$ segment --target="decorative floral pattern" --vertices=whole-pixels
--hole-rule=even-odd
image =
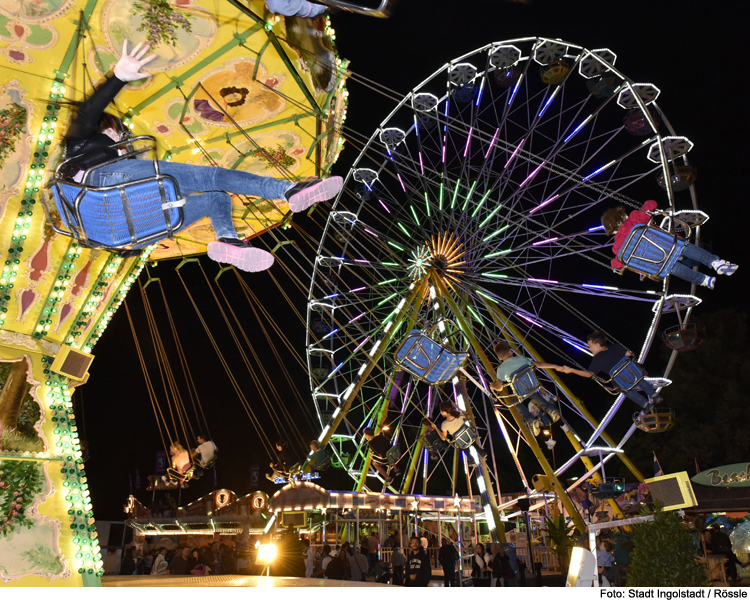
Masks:
[[[293,157],[288,154],[282,145],[278,145],[274,148],[270,149],[260,149],[249,155],[252,157],[261,159],[265,162],[266,167],[270,169],[280,167],[288,168],[294,165],[296,161]]]
[[[34,525],[34,521],[26,517],[26,507],[30,505],[34,497],[42,489],[43,477],[38,463],[22,461],[5,461],[0,468],[0,527],[0,534],[4,537],[22,527],[30,528]]]
[[[167,0],[136,0],[133,5],[134,11],[142,16],[142,21],[137,30],[146,34],[146,39],[154,48],[163,42],[174,48],[177,44],[177,36],[176,29],[181,29],[188,33],[192,33],[191,17],[183,15],[172,7]]]
[[[11,103],[11,108],[0,110],[0,169],[2,168],[4,160],[14,153],[16,144],[22,134],[26,132],[27,110],[16,103]]]

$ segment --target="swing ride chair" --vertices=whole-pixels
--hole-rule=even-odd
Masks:
[[[606,390],[614,395],[634,390],[643,379],[645,375],[640,365],[631,358],[626,356],[621,359],[615,366],[609,379],[605,380],[599,378],[595,378],[598,383]]]
[[[478,440],[476,433],[468,422],[469,421],[464,421],[464,425],[451,436],[450,440],[450,444],[458,449],[466,450]]]
[[[181,197],[178,184],[173,177],[161,173],[156,155],[156,140],[149,136],[139,136],[125,139],[108,147],[117,150],[128,150],[118,157],[87,169],[80,183],[74,181],[64,172],[83,154],[66,159],[57,168],[50,187],[62,227],[54,218],[46,202],[45,211],[48,220],[55,232],[73,238],[84,247],[116,251],[141,247],[170,237],[182,227],[184,218],[182,208],[186,200]],[[143,154],[149,154],[155,168],[153,176],[112,186],[99,188],[86,185],[92,172],[124,159],[133,159]]]
[[[609,380],[595,379],[599,384],[610,393],[614,395],[632,390],[638,386],[645,376],[641,366],[629,357],[624,357],[615,367]],[[642,410],[633,414],[633,421],[637,428],[649,433],[659,433],[671,429],[675,423],[675,415],[673,410],[668,408]]]
[[[409,332],[396,351],[395,359],[399,367],[420,380],[432,385],[441,384],[450,381],[465,363],[468,357],[468,342],[461,331],[456,328],[455,332],[446,336],[443,343],[435,339],[439,322],[426,331],[415,329]],[[451,344],[451,338],[460,335],[464,342],[464,350],[457,350]],[[442,319],[442,323],[451,322]]]
[[[685,238],[681,237],[674,233],[652,224],[638,224],[633,226],[618,253],[617,258],[623,263],[625,267],[645,277],[658,280],[667,276],[681,256],[690,234],[691,230],[689,226],[677,218],[672,219],[685,229]]]
[[[625,493],[625,479],[621,477],[609,477],[598,483],[590,482],[588,484],[588,490],[590,495],[600,499],[605,499],[616,498]]]
[[[323,472],[331,467],[331,456],[323,450],[318,450],[310,455],[307,460],[310,467],[313,471]]]
[[[541,386],[538,380],[534,367],[530,365],[516,370],[511,376],[511,380],[506,385],[510,390],[510,394],[506,395],[496,394],[502,404],[507,407],[511,407],[522,402],[535,392],[539,390]]]

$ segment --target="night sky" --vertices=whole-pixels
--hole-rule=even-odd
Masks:
[[[720,4],[698,1],[537,0],[528,4],[488,0],[465,0],[453,3],[424,0],[399,0],[392,17],[384,21],[340,13],[332,18],[340,55],[350,60],[353,72],[403,94],[449,60],[493,41],[528,36],[559,38],[592,49],[608,47],[618,55],[617,67],[635,82],[652,82],[661,89],[659,104],[676,130],[696,143],[689,157],[700,175],[697,184],[699,206],[712,216],[702,235],[719,255],[742,266],[731,282],[721,278],[714,292],[703,291],[701,311],[709,312],[729,304],[745,310],[746,249],[741,249],[746,210],[748,76],[745,27],[750,13],[746,2],[729,0]],[[122,506],[131,490],[129,479],[138,468],[141,478],[140,501],[148,502],[152,494],[145,492],[146,475],[153,472],[155,451],[163,448],[125,310],[121,307],[97,347],[89,383],[77,391],[73,401],[91,452],[87,467],[96,518],[122,519]],[[269,462],[252,423],[239,403],[193,309],[174,262],[163,262],[149,272],[161,281],[198,390],[210,433],[221,450],[218,466],[219,485],[243,495],[250,491],[250,465],[257,464],[264,473]],[[259,325],[232,272],[221,277],[222,286],[304,440],[317,436],[307,417],[313,416],[305,372],[286,351],[280,349],[293,380],[297,383],[307,409],[300,408],[266,342]],[[287,339],[303,354],[306,331],[293,309],[304,315],[307,295],[294,284],[279,263],[269,273],[242,275],[282,328]],[[188,263],[181,271],[185,285],[196,301],[270,439],[279,433],[264,409],[264,405],[225,328],[197,263]],[[347,128],[368,137],[396,103],[351,80]],[[175,371],[179,371],[158,284],[151,284],[147,292]],[[127,300],[146,357],[153,357],[140,292],[134,287]],[[313,240],[320,237],[325,219],[321,210],[309,219],[299,214],[296,221]],[[350,143],[333,170],[344,177],[359,152]],[[183,504],[211,490],[212,480],[207,476],[184,493]],[[347,490],[352,481],[331,471],[322,485]],[[286,263],[306,287],[310,265]],[[156,389],[163,388],[153,358],[146,358]],[[200,262],[211,280],[219,268],[205,257]],[[305,241],[294,230],[284,238]],[[269,491],[273,486],[261,477],[260,488]],[[654,185],[655,199],[664,194]],[[279,282],[289,301],[271,278]]]

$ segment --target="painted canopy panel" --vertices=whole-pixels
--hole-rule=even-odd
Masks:
[[[327,173],[341,149],[340,126],[345,114],[344,64],[335,57],[330,24],[324,16],[314,19],[283,18],[267,13],[263,1],[244,2],[193,0],[0,0],[0,245],[5,261],[0,288],[0,328],[43,339],[48,344],[71,343],[84,348],[118,303],[115,298],[127,291],[129,278],[143,263],[77,247],[69,238],[55,235],[46,223],[42,205],[46,186],[61,155],[61,139],[70,115],[66,107],[56,109],[53,97],[62,93],[63,99],[82,100],[115,64],[126,38],[132,45],[148,39],[158,57],[148,67],[153,76],[127,85],[116,101],[117,110],[135,133],[157,136],[160,159],[241,169],[264,175],[293,179]],[[235,223],[241,236],[250,237],[280,225],[289,214],[288,205],[247,195],[233,198]],[[214,238],[207,219],[157,246],[149,258],[161,259],[205,252],[207,242]]]

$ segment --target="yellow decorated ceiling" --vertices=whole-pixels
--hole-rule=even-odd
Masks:
[[[221,0],[0,0],[0,251],[5,262],[0,283],[0,344],[19,346],[37,344],[44,354],[55,354],[55,346],[64,342],[90,350],[144,263],[144,258],[121,259],[110,253],[79,248],[71,239],[51,233],[42,208],[46,186],[59,159],[68,110],[55,108],[54,96],[80,101],[117,61],[125,38],[133,45],[151,36],[157,58],[147,66],[152,77],[128,84],[116,101],[117,109],[136,135],[151,134],[157,138],[160,159],[236,168],[263,175],[294,179],[328,173],[341,148],[340,127],[346,113],[345,64],[334,55],[333,32],[325,16],[314,19],[284,18],[267,13],[263,1],[239,3]],[[234,219],[241,236],[253,236],[282,224],[289,214],[287,205],[248,195],[234,198]],[[154,247],[150,259],[174,258],[203,252],[214,235],[207,219]],[[188,22],[190,31],[175,25],[181,16]]]

